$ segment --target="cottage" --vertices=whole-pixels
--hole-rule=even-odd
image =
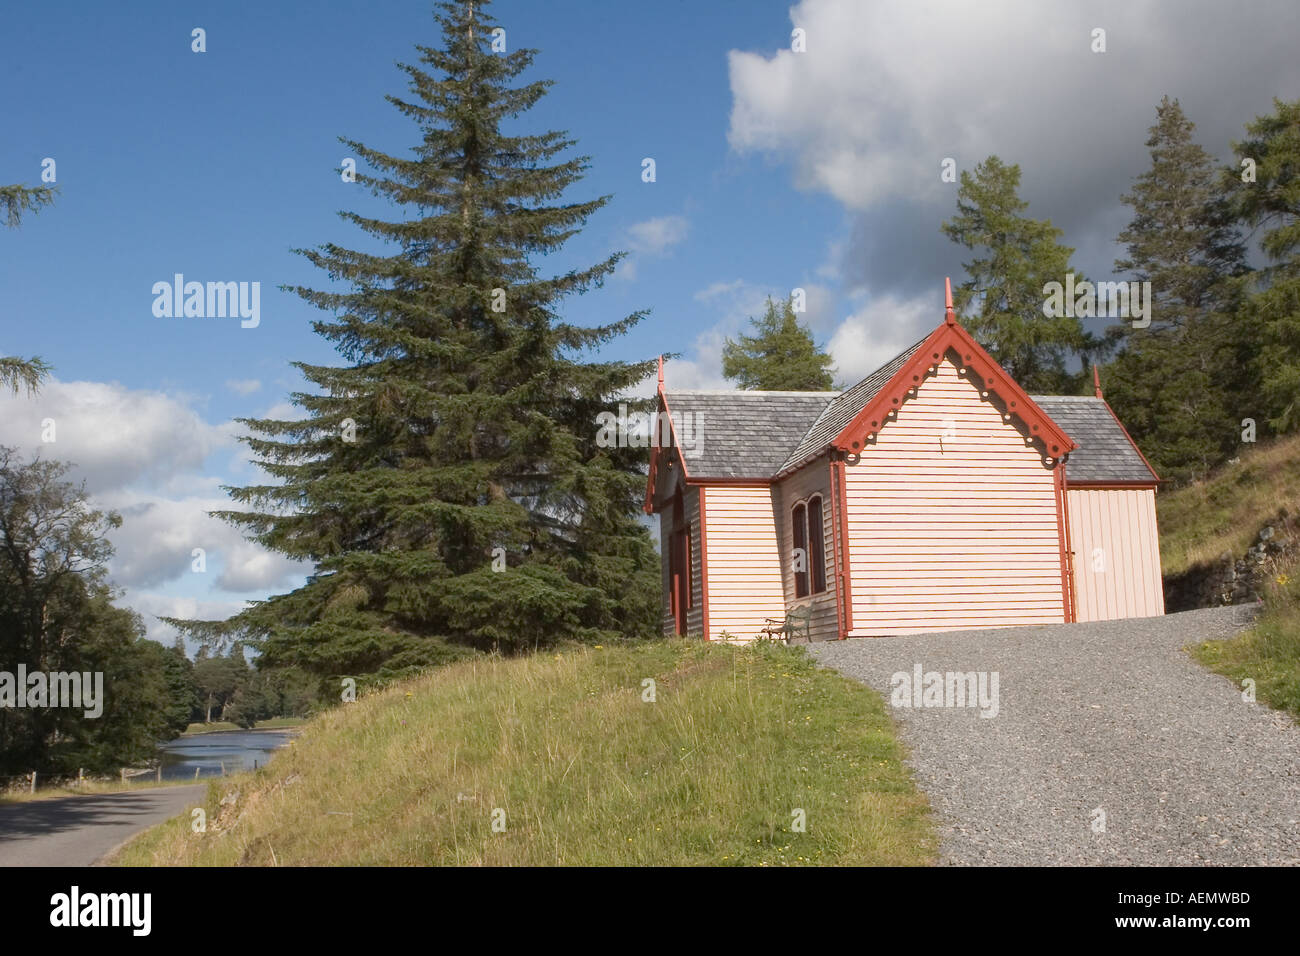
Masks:
[[[698,424],[695,441],[683,444],[674,433],[653,448],[644,510],[660,515],[664,632],[751,641],[774,621],[798,624],[798,635],[814,641],[954,629],[1101,620],[1164,614],[1155,511],[1157,477],[1095,386],[1095,396],[1028,396],[954,318],[950,291],[944,321],[932,333],[844,392],[671,391],[660,368],[657,409],[675,424],[685,415]]]

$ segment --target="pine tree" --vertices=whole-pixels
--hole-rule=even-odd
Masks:
[[[1273,428],[1284,433],[1300,428],[1300,100],[1289,103],[1274,99],[1274,112],[1247,125],[1248,139],[1233,144],[1234,155],[1254,162],[1254,180],[1242,168],[1231,168],[1224,173],[1224,183],[1234,191],[1237,213],[1251,228],[1266,227],[1260,245],[1269,262],[1237,317],[1248,328],[1258,330],[1260,338],[1259,362],[1262,381],[1260,401]],[[1252,401],[1242,402],[1243,415],[1250,417]]]
[[[23,211],[37,211],[53,202],[55,188],[46,186],[28,187],[17,185],[0,186],[0,210],[6,226],[13,229],[19,225]],[[0,356],[0,390],[9,389],[16,393],[23,387],[29,393],[36,391],[43,380],[47,377],[52,368],[38,357],[27,359]]]
[[[1240,237],[1221,192],[1214,159],[1192,139],[1194,124],[1186,118],[1177,100],[1164,97],[1157,109],[1157,122],[1149,130],[1150,168],[1136,179],[1132,191],[1120,198],[1133,209],[1133,219],[1118,237],[1129,255],[1116,261],[1116,269],[1151,285],[1150,326],[1138,329],[1131,323],[1112,326],[1107,335],[1120,351],[1107,370],[1107,397],[1139,446],[1163,477],[1179,480],[1201,475],[1230,456],[1240,437],[1238,405],[1242,395],[1256,392],[1250,353],[1254,345],[1245,325],[1234,320],[1240,275],[1247,271]]]
[[[1065,283],[1073,249],[1057,243],[1062,232],[1047,220],[1039,221],[1021,215],[1029,204],[1018,197],[1021,170],[991,155],[971,173],[963,171],[958,194],[958,215],[941,226],[947,237],[968,249],[985,249],[988,253],[963,265],[969,277],[954,293],[954,306],[964,325],[1022,387],[1031,392],[1053,393],[1078,391],[1084,374],[1067,372],[1067,362],[1074,357],[1086,358],[1098,345],[1075,316],[1048,317],[1044,314],[1045,286],[1051,282]]]
[[[500,127],[537,103],[551,82],[510,85],[532,62],[535,50],[495,54],[484,2],[438,4],[445,48],[418,47],[418,63],[403,66],[411,96],[387,98],[418,126],[419,142],[410,156],[394,156],[348,139],[341,140],[374,171],[356,180],[399,206],[403,215],[388,221],[346,212],[345,220],[396,248],[386,256],[330,244],[302,253],[331,277],[347,282],[347,291],[292,290],[332,316],[314,325],[350,364],[340,367],[296,364],[316,390],[292,395],[308,416],[300,420],[244,420],[254,434],[245,440],[275,483],[227,490],[249,509],[218,512],[267,547],[317,565],[305,586],[254,605],[226,622],[172,622],[208,641],[241,640],[264,651],[260,666],[297,666],[320,675],[392,676],[463,655],[465,648],[517,650],[567,639],[603,640],[651,634],[658,618],[658,558],[636,510],[645,484],[643,450],[598,447],[596,417],[654,369],[651,362],[581,362],[581,354],[625,333],[644,313],[593,329],[565,323],[555,311],[562,298],[600,284],[623,254],[556,276],[539,276],[528,257],[557,251],[609,197],[574,203],[556,201],[587,169],[587,158],[556,159],[573,143],[562,132],[508,135]]]
[[[749,390],[796,391],[818,391],[831,389],[834,370],[830,356],[818,348],[809,329],[797,321],[792,298],[786,298],[779,314],[777,305],[769,296],[764,316],[750,319],[755,335],[741,335],[738,343],[727,338],[722,355],[722,368],[724,377],[737,380],[740,388]]]

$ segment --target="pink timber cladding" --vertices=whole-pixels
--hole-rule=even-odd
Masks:
[[[1020,624],[1061,623],[1065,618],[1054,475],[1040,455],[945,358],[861,455],[860,462],[845,468],[853,614],[851,636]]]
[[[811,606],[811,640],[1156,615],[1164,613],[1154,503],[1157,478],[1100,396],[1026,396],[947,313],[943,326],[844,393],[673,392],[670,407],[694,417],[697,444],[684,461],[677,448],[655,450],[645,507],[671,524],[684,519],[692,529],[692,585],[702,591],[686,622],[691,633],[748,640],[758,636],[766,618],[780,619],[795,605]],[[821,497],[827,588],[817,595],[795,597],[791,512],[815,496]],[[685,490],[681,517],[671,502],[674,487]],[[670,402],[660,380],[661,409]]]
[[[723,485],[703,488],[707,523],[708,597],[708,639],[718,639],[724,630],[733,638],[751,639],[768,618],[783,619],[785,614],[781,575],[782,564],[774,522],[770,486]]]

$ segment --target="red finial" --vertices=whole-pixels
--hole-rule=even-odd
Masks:
[[[1098,366],[1094,363],[1093,367],[1094,377],[1095,396],[1098,398],[1104,398],[1100,382]]]
[[[945,277],[945,322],[951,324],[955,324],[955,316],[954,312],[950,277]]]
[[[658,358],[658,391],[662,392],[664,385],[663,358],[662,354]]]

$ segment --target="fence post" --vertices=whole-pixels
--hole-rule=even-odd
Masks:
[[[79,768],[78,781],[78,787],[80,788],[84,786],[84,768]]]
[[[162,768],[160,763],[157,768],[157,774],[156,778],[157,782],[161,783],[161,772]]]
[[[34,794],[36,792],[37,772],[32,770],[31,774],[30,793]]]
[[[126,768],[121,768],[120,773],[122,783],[125,784],[127,783],[127,779]]]
[[[197,766],[196,766],[194,779],[197,781],[199,777],[200,770],[201,768]]]

